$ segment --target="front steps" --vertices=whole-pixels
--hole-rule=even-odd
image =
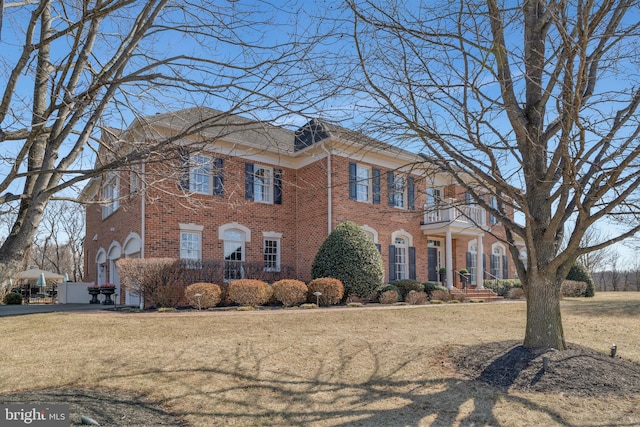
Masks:
[[[457,295],[460,296],[464,295],[466,299],[482,300],[487,302],[492,301],[504,300],[504,297],[499,296],[491,290],[487,289],[480,289],[470,288],[462,289],[454,287],[454,288],[450,290],[450,293],[455,296]]]

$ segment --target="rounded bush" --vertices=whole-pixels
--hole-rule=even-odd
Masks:
[[[423,291],[418,291],[412,290],[406,295],[405,300],[408,304],[415,305],[422,305],[427,304],[428,300],[428,295]]]
[[[243,279],[230,282],[228,288],[228,296],[231,301],[241,306],[251,306],[253,307],[264,304],[269,301],[270,294],[268,291],[268,284],[262,281],[251,279]]]
[[[433,291],[443,291],[448,292],[447,288],[434,282],[427,282],[423,284],[424,288],[424,291],[428,294],[431,299]]]
[[[507,298],[512,299],[524,299],[525,297],[524,290],[521,288],[511,288],[508,293]]]
[[[566,278],[567,280],[585,282],[587,285],[583,295],[586,297],[594,297],[595,293],[595,288],[592,276],[585,266],[578,262],[575,262],[572,266]]]
[[[14,292],[9,292],[4,296],[3,300],[4,304],[9,305],[18,305],[22,304],[23,299],[21,294]]]
[[[405,300],[410,291],[423,292],[425,288],[423,284],[415,280],[409,279],[402,280],[397,280],[390,283],[397,287],[399,291],[401,298]]]
[[[398,300],[398,292],[394,290],[387,290],[383,292],[382,293],[379,298],[379,302],[382,304],[395,304]]]
[[[332,278],[317,278],[308,283],[308,297],[310,302],[315,302],[316,300],[315,292],[320,292],[319,301],[320,305],[332,305],[340,302],[344,294],[344,288],[343,284],[340,280]]]
[[[384,268],[381,255],[370,236],[360,227],[355,223],[347,221],[340,224],[334,229],[320,247],[312,264],[312,278],[332,277],[340,280],[344,287],[344,294],[348,296],[353,295],[364,298],[370,297],[382,283],[384,278]]]
[[[185,289],[185,297],[192,307],[202,309],[207,309],[215,306],[220,303],[222,291],[218,284],[198,282],[200,283],[195,283],[189,286]]]
[[[303,303],[307,300],[308,287],[304,282],[297,280],[281,280],[272,284],[273,294],[274,299],[282,303],[286,307],[287,307]]]

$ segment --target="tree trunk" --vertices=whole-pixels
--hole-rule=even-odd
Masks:
[[[556,281],[553,275],[540,274],[535,276],[530,276],[527,286],[527,320],[524,346],[530,348],[547,348],[549,347],[561,350],[566,350],[566,345],[562,323],[560,305],[560,290],[561,284]]]

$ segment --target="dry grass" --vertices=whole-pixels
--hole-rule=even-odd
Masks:
[[[110,388],[145,396],[181,417],[190,425],[310,425],[314,426],[359,425],[498,425],[502,426],[549,425],[640,425],[640,396],[631,400],[574,398],[560,395],[502,393],[485,385],[460,377],[451,367],[446,356],[451,347],[523,338],[525,323],[525,305],[522,301],[485,304],[452,304],[385,308],[296,310],[236,312],[202,312],[146,314],[101,312],[49,314],[0,318],[1,347],[0,394],[53,387]],[[567,340],[608,353],[612,343],[617,343],[619,356],[640,363],[637,332],[640,321],[640,293],[599,294],[594,299],[566,299],[563,303],[563,315]]]

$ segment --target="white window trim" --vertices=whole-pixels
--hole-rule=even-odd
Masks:
[[[367,203],[372,203],[373,199],[373,168],[356,162],[356,172],[355,176],[356,184],[356,201]],[[366,199],[360,198],[360,194],[359,187],[366,187]],[[364,179],[359,176],[359,171],[366,170],[368,176]]]
[[[403,280],[409,278],[409,248],[410,246],[408,237],[405,235],[399,235],[393,239],[393,243],[395,247],[395,257],[394,261],[395,267],[395,274],[397,276],[392,279],[394,280]],[[402,253],[404,258],[404,263],[398,264],[397,260],[400,252]],[[401,239],[406,243],[400,246],[396,244],[396,240]],[[399,275],[399,271],[401,274]]]
[[[393,178],[393,207],[400,209],[408,209],[408,184],[407,186],[408,175],[402,174],[396,174]],[[399,206],[396,201],[396,195],[402,195],[402,206]],[[397,184],[398,180],[402,180],[403,184],[401,189],[399,189]]]
[[[244,232],[245,238],[245,242],[251,242],[251,230],[245,226],[240,224],[235,222],[224,224],[218,227],[218,234],[219,240],[224,240],[224,232],[231,229],[238,229]]]
[[[273,167],[268,166],[259,164],[254,164],[253,181],[253,200],[258,203],[270,204],[274,204],[274,171]],[[267,185],[258,184],[258,171],[261,169],[269,172],[269,180]],[[258,200],[257,194],[261,194],[263,198]],[[258,187],[262,187],[262,191],[258,192],[257,189]]]
[[[495,256],[497,254],[494,252],[498,251],[499,255],[499,269],[495,272],[497,272],[496,277],[500,279],[505,278],[503,277],[504,265],[503,256],[506,256],[506,248],[504,244],[497,242],[492,245],[491,250],[491,255]]]
[[[189,261],[193,261],[202,262],[202,249],[203,245],[202,238],[202,233],[204,226],[193,224],[194,223],[185,224],[179,223],[180,233],[180,242],[179,255],[181,260]],[[198,235],[198,258],[186,258],[182,256],[182,238],[183,234]]]
[[[189,191],[199,194],[211,195],[213,191],[213,176],[212,172],[213,164],[213,159],[209,156],[201,154],[193,154],[190,156],[189,169]],[[196,183],[195,176],[195,172],[198,170],[202,170],[206,172],[207,182],[207,187],[206,191],[202,191],[196,188],[195,183]],[[206,174],[198,174],[202,176]]]
[[[360,226],[363,230],[371,235],[375,244],[378,244],[379,242],[378,238],[379,238],[377,230],[367,225]]]
[[[270,232],[263,232],[263,263],[264,261],[265,251],[265,247],[266,241],[273,241],[277,242],[276,251],[276,265],[274,268],[270,267],[264,267],[264,271],[271,272],[279,272],[281,269],[281,252],[282,246],[281,242],[282,238],[282,233]]]
[[[119,206],[119,188],[120,184],[119,179],[119,173],[112,173],[107,175],[102,188],[102,197],[104,205],[102,207],[102,219],[106,218],[118,210]],[[108,188],[110,191],[107,193]]]
[[[402,229],[395,231],[391,234],[391,238],[392,242],[395,242],[395,239],[398,237],[407,239],[409,248],[414,246],[413,241],[413,236],[409,233],[403,229]]]

